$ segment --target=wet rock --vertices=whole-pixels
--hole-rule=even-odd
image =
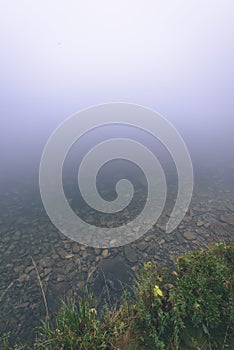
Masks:
[[[118,243],[119,242],[115,239],[112,239],[110,242],[110,246],[116,246]]]
[[[29,280],[30,276],[29,278],[29,275],[25,274],[23,274],[19,276],[18,280],[21,284],[22,283],[25,281]]]
[[[29,266],[25,268],[25,273],[27,274],[31,272],[34,268],[34,266]]]
[[[220,216],[220,220],[224,222],[229,224],[234,225],[234,214],[225,214]]]
[[[125,246],[124,250],[126,259],[131,263],[136,263],[138,259],[137,255],[136,250],[129,246]]]
[[[63,257],[66,259],[70,259],[75,255],[73,254],[67,254]]]
[[[215,222],[210,224],[210,228],[213,233],[219,235],[221,237],[222,237],[228,234],[227,226],[226,224],[218,222]]]
[[[103,258],[107,258],[109,254],[109,253],[108,249],[104,249],[102,252],[102,256]]]
[[[50,267],[52,265],[52,261],[50,257],[45,257],[41,259],[40,262],[40,266],[45,268],[46,267]]]
[[[144,241],[140,241],[142,242],[138,242],[136,245],[137,248],[141,251],[145,251],[147,249],[148,245],[148,243]]]
[[[203,226],[206,222],[202,220],[198,220],[196,224],[198,227]]]
[[[75,253],[78,253],[80,251],[80,247],[78,246],[74,246],[72,250],[74,254]]]
[[[65,276],[60,274],[58,274],[56,280],[57,282],[61,282],[65,280]]]
[[[51,273],[52,272],[52,268],[45,268],[43,272],[43,277],[44,277]]]
[[[160,246],[164,244],[165,242],[164,238],[163,240],[162,238],[159,242],[159,244]]]
[[[99,248],[95,248],[94,250],[96,255],[99,255],[101,253],[101,249]]]
[[[196,235],[196,234],[190,231],[185,231],[183,235],[185,239],[190,240],[195,240],[197,236]]]

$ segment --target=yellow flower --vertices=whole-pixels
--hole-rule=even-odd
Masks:
[[[89,310],[90,312],[91,313],[97,314],[97,312],[96,308],[92,308]]]
[[[155,297],[159,296],[162,297],[163,295],[162,291],[161,290],[158,285],[155,285],[153,291],[153,293]]]
[[[151,269],[152,267],[152,263],[153,262],[149,261],[148,262],[144,264],[144,268],[147,269]]]

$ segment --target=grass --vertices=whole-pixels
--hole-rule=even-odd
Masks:
[[[97,312],[95,305],[95,299],[89,294],[76,301],[71,301],[67,304],[63,303],[60,311],[56,316],[55,324],[48,321],[43,322],[37,333],[37,337],[33,349],[38,350],[94,350],[98,349],[113,350],[190,350],[216,350],[233,349],[234,339],[234,247],[223,244],[217,244],[209,249],[193,251],[177,258],[175,271],[161,270],[153,260],[145,264],[135,281],[133,286],[134,296],[130,296],[125,292],[119,307],[111,309],[107,306]],[[0,339],[0,350],[11,350],[30,349],[26,347],[9,347],[6,335]]]

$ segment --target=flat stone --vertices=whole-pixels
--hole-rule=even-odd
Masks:
[[[163,240],[162,238],[159,242],[159,245],[163,245],[165,242],[164,238]]]
[[[74,246],[72,250],[74,253],[78,253],[80,251],[80,247],[78,246]]]
[[[192,240],[196,239],[197,235],[194,233],[190,231],[185,231],[183,235],[184,235],[184,238],[188,240]]]
[[[108,249],[104,249],[102,252],[102,254],[103,258],[107,258],[109,254],[109,253]]]
[[[136,244],[137,248],[141,251],[145,251],[147,249],[148,245],[148,243],[144,241],[142,241]]]
[[[18,281],[21,283],[29,279],[30,278],[29,275],[25,274],[23,274],[19,276]]]
[[[25,268],[25,273],[27,274],[31,272],[34,268],[34,266],[29,266]]]
[[[203,226],[206,222],[202,220],[198,220],[196,224],[198,227]]]
[[[52,272],[52,268],[45,268],[43,272],[43,276],[45,277],[46,276]]]
[[[61,282],[65,280],[65,276],[60,274],[58,274],[56,280],[57,282]]]
[[[220,216],[220,220],[224,222],[229,224],[234,225],[234,214],[225,214]]]
[[[116,246],[117,243],[118,245],[118,241],[116,239],[112,239],[110,242],[110,246]]]
[[[66,254],[65,257],[65,259],[70,259],[75,255],[73,254]]]
[[[227,235],[228,233],[227,226],[228,225],[223,223],[217,222],[215,222],[210,224],[210,228],[213,233],[221,236],[222,237],[223,235]]]
[[[137,262],[138,258],[137,255],[136,250],[129,246],[125,246],[124,250],[126,259],[130,262],[133,263]]]
[[[50,267],[52,265],[52,261],[51,258],[47,257],[45,257],[41,259],[40,262],[40,266],[45,267]]]
[[[99,248],[95,248],[94,250],[96,255],[100,255],[101,251],[101,249]]]
[[[184,222],[190,222],[192,220],[192,216],[188,215],[186,215],[183,219]]]

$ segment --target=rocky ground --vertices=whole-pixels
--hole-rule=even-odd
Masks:
[[[123,247],[108,249],[93,248],[84,246],[70,240],[59,232],[50,221],[43,210],[38,191],[33,192],[27,188],[18,190],[6,191],[1,194],[0,221],[0,335],[7,331],[12,331],[12,340],[18,338],[29,341],[35,337],[35,329],[46,316],[46,311],[42,291],[42,286],[47,301],[49,314],[52,318],[54,313],[59,307],[60,300],[81,295],[87,282],[95,294],[99,296],[100,303],[105,299],[113,303],[113,296],[121,294],[122,288],[129,285],[131,279],[146,261],[152,258],[156,260],[160,266],[173,266],[176,257],[192,249],[205,248],[216,242],[234,242],[234,181],[228,182],[221,176],[209,174],[203,182],[195,184],[194,192],[190,206],[186,215],[176,230],[170,234],[166,234],[164,228],[170,214],[170,201],[156,225],[145,235],[141,239]],[[87,217],[92,216],[90,212],[86,212]]]

